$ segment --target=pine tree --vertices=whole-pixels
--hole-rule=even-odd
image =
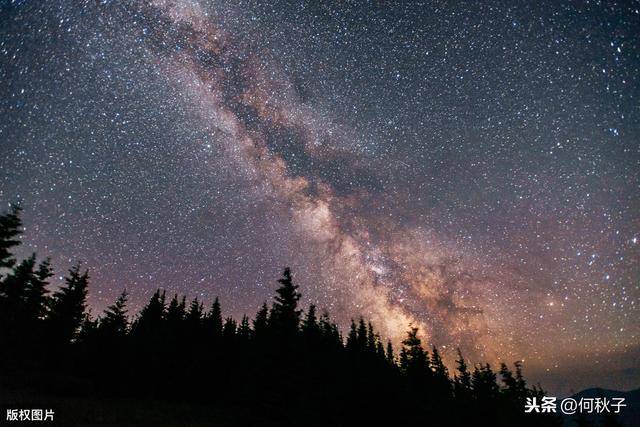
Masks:
[[[499,388],[496,382],[496,375],[492,370],[490,364],[476,366],[472,375],[472,387],[475,398],[481,400],[493,400],[497,398],[499,392]]]
[[[237,325],[235,320],[229,316],[225,321],[223,328],[223,338],[228,345],[234,341],[236,334]]]
[[[386,359],[386,355],[385,351],[384,346],[380,337],[379,334],[375,334],[375,351],[376,355],[380,360],[384,360]]]
[[[246,315],[243,315],[239,326],[237,330],[237,335],[238,339],[242,342],[248,342],[251,337],[251,333],[252,333],[250,326],[249,319]]]
[[[35,253],[14,267],[11,272],[0,284],[0,337],[5,337],[15,346],[28,335],[33,335],[35,322],[43,311],[43,307],[34,304],[44,304],[44,298],[35,301],[36,291],[39,286],[39,279],[34,271],[35,263]]]
[[[80,265],[76,265],[69,270],[69,274],[65,281],[65,285],[54,293],[48,318],[52,333],[61,343],[66,343],[74,338],[83,320],[85,313],[88,282],[88,271],[80,273]]]
[[[96,343],[97,333],[99,329],[99,319],[93,319],[89,312],[85,312],[83,316],[81,321],[79,330],[77,334],[77,341],[85,343]],[[104,344],[101,341],[100,344]]]
[[[390,364],[395,365],[395,357],[392,343],[389,339],[389,341],[387,341],[386,354],[386,359]]]
[[[210,310],[205,319],[206,326],[208,331],[214,338],[218,338],[222,336],[223,321],[222,320],[221,307],[218,296],[214,300],[214,301]]]
[[[527,385],[523,375],[522,368],[522,361],[517,361],[514,363],[515,369],[515,379],[516,383],[515,387],[517,392],[516,391],[517,396],[520,401],[524,401],[528,394]]]
[[[358,323],[357,336],[357,345],[358,351],[364,352],[367,347],[368,333],[366,325],[363,318],[361,316]]]
[[[191,330],[199,330],[201,326],[202,318],[203,307],[196,297],[191,303],[188,311],[186,315],[185,314],[185,319],[187,323],[187,327]]]
[[[277,281],[282,285],[276,291],[277,295],[273,307],[271,316],[274,323],[274,327],[278,334],[285,337],[293,337],[297,332],[299,327],[301,311],[296,308],[301,295],[297,292],[298,286],[293,284],[290,269],[285,267],[282,278]]]
[[[22,232],[22,223],[20,216],[21,209],[18,205],[13,205],[10,211],[1,215],[0,216],[0,268],[10,268],[14,266],[16,261],[12,254],[11,249],[17,246],[21,243],[18,238]]]
[[[504,386],[503,393],[512,399],[517,400],[518,396],[517,382],[512,373],[509,369],[505,363],[501,363],[500,368],[500,373]]]
[[[107,337],[114,337],[121,338],[125,336],[128,330],[128,323],[126,306],[128,298],[128,295],[125,289],[116,300],[114,304],[111,305],[105,310],[103,318],[99,322],[98,330]]]
[[[269,312],[266,302],[265,301],[257,313],[255,318],[253,322],[253,326],[255,336],[260,338],[264,337],[267,331],[268,326]]]
[[[430,366],[436,377],[443,378],[448,380],[448,370],[444,364],[442,359],[436,346],[433,346],[432,350],[432,354],[430,362]]]
[[[418,379],[423,378],[427,376],[428,366],[429,362],[427,353],[424,350],[421,344],[421,340],[417,337],[418,329],[419,328],[413,327],[407,332],[407,337],[402,342],[403,346],[401,350],[400,363],[401,370],[408,376]]]
[[[351,321],[349,333],[347,337],[346,346],[347,350],[353,353],[353,352],[357,351],[358,347],[358,336],[357,327],[353,319],[351,319]]]
[[[435,344],[432,348],[432,353],[430,359],[430,366],[432,374],[431,377],[432,388],[431,393],[436,402],[442,403],[447,399],[451,397],[452,389],[447,367],[446,367]]]
[[[152,336],[157,336],[164,323],[166,307],[165,298],[165,291],[162,292],[158,289],[152,296],[147,304],[141,310],[136,321],[133,326],[132,331],[133,335]]]
[[[371,322],[368,322],[367,327],[367,341],[366,345],[367,351],[371,353],[372,354],[374,354],[376,350],[376,334],[372,325]]]
[[[27,285],[25,299],[27,310],[31,319],[36,320],[41,320],[45,317],[47,309],[47,294],[50,292],[46,289],[49,283],[48,279],[53,276],[49,258],[48,258],[40,263],[37,270]]]
[[[317,340],[320,334],[319,326],[316,315],[316,308],[314,304],[310,305],[310,306],[306,316],[302,323],[302,331],[304,336],[309,340],[313,341]]]
[[[454,386],[455,395],[464,399],[468,398],[470,395],[472,385],[471,384],[471,375],[468,369],[468,367],[459,347],[457,350],[458,358],[455,362],[457,366],[456,367],[457,373],[455,377]]]
[[[343,349],[343,342],[338,328],[336,324],[331,321],[328,312],[324,311],[320,318],[319,324],[319,328],[321,332],[323,342],[327,347],[332,349],[337,348]]]
[[[35,273],[34,271],[36,255],[32,254],[29,258],[23,260],[23,261],[13,268],[12,272],[0,283],[0,297],[2,297],[11,309],[23,308],[26,299],[28,284],[34,279]]]
[[[177,329],[181,323],[185,319],[186,313],[186,297],[179,298],[177,294],[174,294],[167,308],[166,316],[167,324],[172,328]]]

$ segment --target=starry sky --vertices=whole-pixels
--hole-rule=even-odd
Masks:
[[[0,11],[0,203],[21,203],[26,230],[21,254],[51,256],[60,276],[79,259],[91,272],[90,306],[96,315],[126,287],[134,313],[158,287],[209,302],[218,294],[227,315],[253,314],[262,302],[271,298],[283,266],[291,266],[306,305],[313,301],[345,327],[352,317],[366,316],[382,334],[398,342],[410,323],[420,327],[425,341],[440,346],[450,361],[457,346],[473,361],[524,360],[529,377],[559,395],[593,385],[624,389],[640,386],[640,196],[640,2],[413,2],[201,1],[191,0],[69,1],[1,0]]]

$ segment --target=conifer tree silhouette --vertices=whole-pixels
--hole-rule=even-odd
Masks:
[[[54,293],[48,318],[51,332],[61,343],[65,344],[73,340],[80,327],[85,315],[88,280],[88,271],[81,273],[79,263],[69,270],[68,275],[65,280],[65,285]]]
[[[375,349],[375,353],[379,360],[385,360],[386,358],[386,354],[384,346],[380,337],[377,333],[374,335]]]
[[[14,266],[16,262],[11,249],[21,244],[18,238],[22,233],[22,222],[20,217],[21,209],[18,205],[13,205],[10,210],[10,211],[0,215],[0,268],[10,268]]]
[[[107,337],[112,338],[122,338],[128,333],[128,322],[126,305],[128,298],[127,290],[124,290],[112,305],[111,305],[105,309],[104,315],[99,322],[98,330]]]
[[[33,322],[42,311],[39,307],[33,307],[29,302],[36,294],[29,295],[30,288],[36,290],[32,287],[32,283],[39,281],[34,271],[35,263],[35,253],[33,255],[17,264],[7,276],[0,283],[0,338],[6,343],[2,346],[6,348],[15,347],[16,343],[22,340],[27,336],[32,338],[34,334],[34,326]]]
[[[39,264],[37,270],[27,285],[25,299],[25,301],[30,318],[34,320],[40,320],[44,319],[47,313],[47,296],[49,292],[47,288],[49,284],[49,279],[54,275],[49,258],[47,258]]]
[[[447,367],[445,365],[436,346],[433,346],[430,361],[430,366],[433,373],[433,381],[432,379],[434,395],[436,395],[439,400],[449,397],[452,390]]]
[[[100,320],[92,317],[89,312],[85,312],[82,316],[79,329],[77,332],[77,340],[85,344],[89,343],[92,344],[96,344],[97,339],[101,338],[100,343],[103,344],[110,344],[106,338],[107,337],[98,337],[97,335],[98,333]],[[106,339],[103,342],[102,339]]]
[[[514,399],[518,398],[517,382],[513,375],[511,371],[503,361],[500,365],[500,370],[499,372],[502,378],[502,381],[504,385],[504,390],[505,394]]]
[[[357,327],[353,319],[351,319],[350,329],[348,334],[346,343],[346,347],[352,354],[358,350],[358,332]]]
[[[153,336],[157,336],[163,325],[165,318],[166,305],[165,304],[165,291],[162,292],[158,289],[152,296],[147,304],[142,309],[139,314],[137,319],[134,323],[133,328],[133,334],[147,338]]]
[[[403,345],[401,350],[400,359],[400,368],[407,376],[418,379],[424,379],[427,375],[429,359],[421,344],[421,340],[417,337],[418,329],[419,328],[413,327],[407,332],[407,337],[402,342]]]
[[[331,321],[329,314],[325,310],[319,320],[319,328],[321,332],[323,342],[328,350],[333,350],[337,348],[343,349],[343,341],[341,336],[337,325]]]
[[[185,317],[187,324],[187,328],[193,331],[199,331],[202,324],[203,306],[196,297],[191,303],[188,311]]]
[[[257,338],[264,338],[268,328],[269,312],[268,306],[265,301],[257,313],[255,318],[253,324],[254,333]]]
[[[366,325],[364,320],[361,316],[358,323],[357,336],[357,347],[358,351],[364,353],[367,348],[368,338],[368,333]]]
[[[475,398],[481,400],[492,400],[497,398],[499,391],[499,387],[496,382],[496,375],[491,368],[490,364],[488,364],[476,366],[472,374],[472,387]]]
[[[387,342],[386,353],[386,359],[389,364],[394,365],[396,364],[395,357],[392,343],[389,339]]]
[[[518,399],[523,402],[528,394],[526,381],[524,378],[522,370],[522,361],[517,361],[514,363],[515,369],[515,374],[516,386],[515,386],[517,393]]]
[[[14,315],[20,310],[24,310],[29,284],[35,277],[34,269],[36,256],[33,254],[28,258],[19,263],[0,284],[0,295],[5,303],[6,309],[11,310]]]
[[[252,331],[250,325],[249,319],[245,314],[243,316],[237,330],[237,336],[240,341],[241,342],[246,344],[250,339],[252,335]]]
[[[235,340],[237,325],[236,321],[233,318],[229,317],[225,321],[223,327],[223,338],[228,346],[229,345],[232,344]]]
[[[456,368],[457,372],[455,376],[454,386],[454,390],[456,397],[463,399],[468,399],[471,395],[471,373],[469,372],[467,364],[464,358],[460,349],[458,347],[457,352],[458,358],[455,360],[456,364]]]
[[[430,359],[430,365],[435,375],[444,378],[448,378],[448,370],[445,365],[436,346],[432,346],[432,355]]]
[[[308,342],[315,342],[318,340],[320,333],[320,327],[317,319],[316,312],[316,308],[314,304],[310,305],[305,318],[302,323],[302,332]]]
[[[300,296],[297,290],[298,286],[293,284],[290,268],[286,267],[283,273],[283,277],[277,281],[282,285],[276,291],[277,295],[274,302],[271,315],[273,326],[279,335],[283,337],[292,338],[297,334],[299,326],[301,310],[298,309],[298,303]]]
[[[366,346],[367,350],[371,355],[376,354],[377,348],[377,342],[378,340],[377,335],[371,322],[367,322],[367,342]]]
[[[166,312],[166,321],[168,326],[172,332],[177,333],[179,330],[186,315],[186,297],[180,297],[175,293],[168,305]]]
[[[210,310],[207,314],[204,321],[208,332],[214,338],[220,338],[222,335],[223,319],[222,321],[221,307],[218,296],[216,297],[213,302]]]
[[[15,310],[19,309],[28,319],[42,319],[46,309],[46,300],[48,280],[53,274],[48,259],[40,263],[37,270],[35,270],[36,254],[34,254],[20,262],[0,283],[0,298],[5,302],[5,309],[11,310]]]

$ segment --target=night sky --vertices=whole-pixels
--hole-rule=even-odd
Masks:
[[[426,342],[439,345],[451,361],[456,346],[474,361],[525,360],[525,373],[555,394],[595,385],[624,389],[640,386],[640,2],[541,2],[400,3],[221,1],[0,1],[0,9],[0,203],[21,203],[26,230],[20,255],[50,256],[60,276],[78,259],[91,271],[90,305],[95,316],[126,287],[135,313],[158,287],[209,302],[219,294],[226,315],[254,314],[261,302],[271,299],[283,266],[291,266],[305,305],[315,301],[343,326],[362,314],[384,335],[398,341],[410,323],[420,327]]]

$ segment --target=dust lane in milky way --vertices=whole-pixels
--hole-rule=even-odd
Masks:
[[[615,369],[638,369],[638,199],[638,12],[627,6],[544,7],[514,8],[501,4],[442,8],[430,5],[356,7],[323,5],[170,1],[37,4],[25,1],[2,5],[1,75],[3,80],[0,129],[3,151],[1,182],[2,201],[19,201],[25,206],[26,248],[52,257],[61,268],[80,258],[93,272],[92,306],[98,312],[126,286],[138,308],[157,286],[210,301],[218,293],[230,314],[253,313],[271,295],[281,268],[290,264],[307,300],[327,309],[343,325],[362,314],[396,343],[410,323],[420,327],[427,342],[442,346],[450,357],[458,345],[474,360],[524,359],[539,377],[550,367],[549,381],[583,365],[585,354]],[[607,372],[613,386],[629,387],[625,379]],[[571,387],[586,381],[575,373]]]

